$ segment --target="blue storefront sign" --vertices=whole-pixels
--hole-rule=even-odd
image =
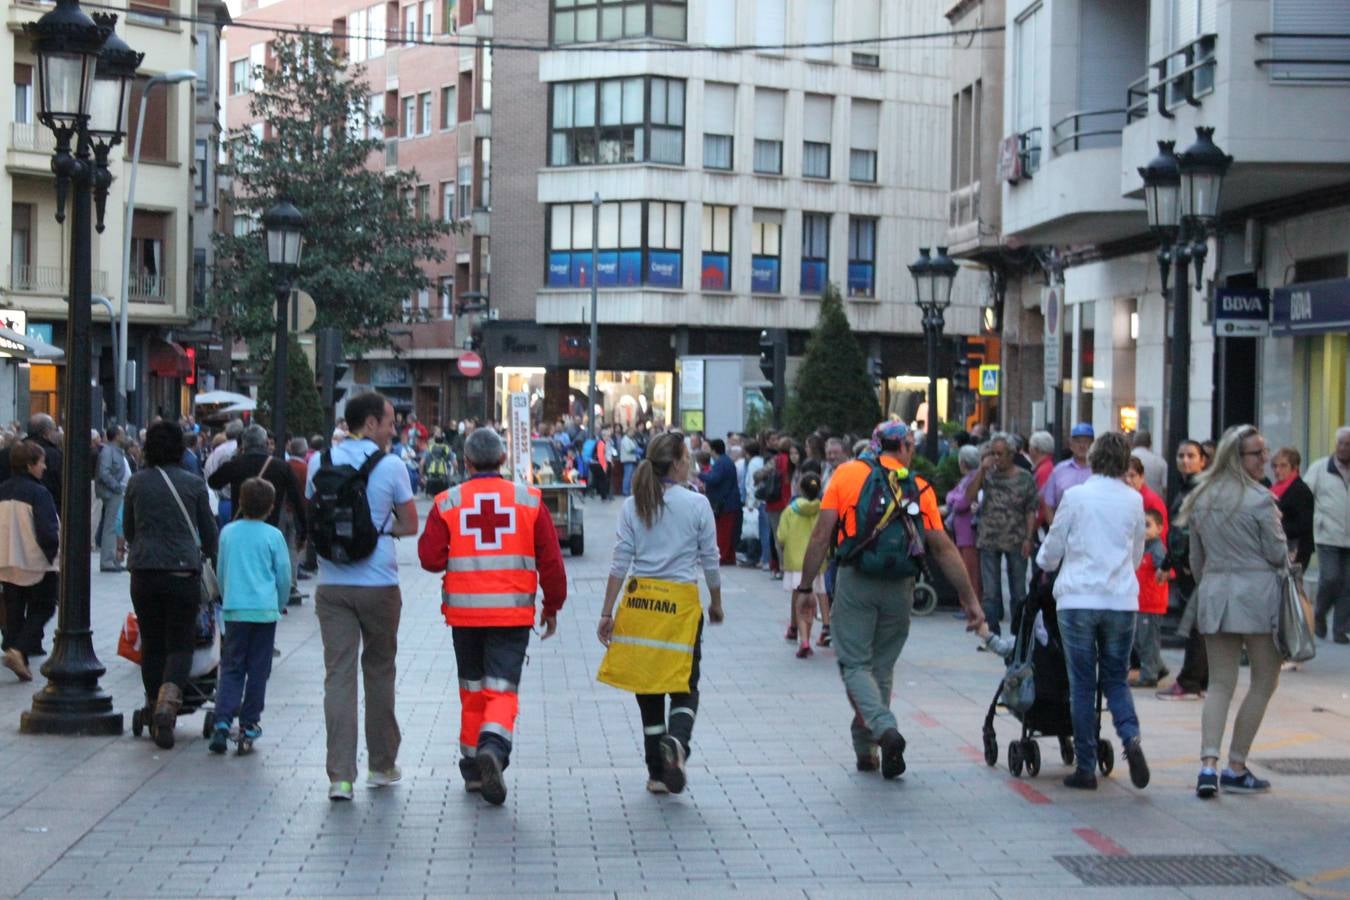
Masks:
[[[641,283],[642,255],[641,250],[626,250],[619,253],[619,283],[624,286],[635,286]]]
[[[597,257],[597,282],[599,287],[613,287],[619,285],[619,253],[615,251],[600,251]]]
[[[567,252],[551,252],[549,256],[547,285],[551,288],[564,288],[571,285],[571,254]]]
[[[1303,283],[1275,289],[1273,293],[1273,315],[1271,333],[1278,336],[1310,335],[1350,331],[1350,279],[1335,279],[1323,281]]]
[[[752,292],[775,294],[780,292],[780,260],[776,257],[755,256],[752,260]]]
[[[803,260],[801,266],[801,276],[800,293],[804,295],[817,295],[824,292],[827,275],[827,263],[822,260]]]
[[[1270,292],[1266,289],[1218,289],[1215,294],[1213,321],[1214,334],[1218,337],[1265,337],[1269,332],[1270,306]]]
[[[677,288],[681,286],[681,253],[677,251],[653,251],[648,252],[647,284],[660,287],[673,287]]]
[[[702,256],[701,285],[702,289],[724,291],[730,289],[729,271],[730,267],[730,258],[728,254],[721,254],[705,252]]]

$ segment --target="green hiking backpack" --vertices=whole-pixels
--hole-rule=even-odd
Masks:
[[[428,451],[428,456],[425,470],[428,481],[437,480],[444,481],[448,480],[451,452],[449,447],[440,443],[434,443]]]
[[[912,473],[908,473],[902,478],[896,470],[888,469],[874,458],[864,459],[871,470],[861,489],[854,513],[855,535],[845,537],[837,546],[836,552],[840,565],[855,567],[860,574],[879,579],[896,580],[915,577],[922,571],[924,558],[923,527],[919,505],[920,489]],[[838,527],[843,527],[842,516]]]

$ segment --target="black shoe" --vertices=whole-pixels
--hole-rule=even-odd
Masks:
[[[856,769],[860,772],[874,772],[878,770],[880,766],[879,755],[875,750],[866,754],[857,755],[856,760]]]
[[[671,794],[679,794],[684,790],[687,780],[685,769],[685,752],[683,746],[678,739],[671,735],[667,734],[661,737],[659,747],[663,765],[661,780]]]
[[[1340,634],[1333,636],[1334,643],[1343,645],[1350,644],[1350,635],[1344,634]]]
[[[1206,799],[1211,799],[1217,795],[1219,788],[1219,777],[1217,772],[1213,770],[1206,770],[1202,769],[1198,777],[1196,791],[1197,798]]]
[[[1066,787],[1083,790],[1097,790],[1098,782],[1096,776],[1090,771],[1076,770],[1072,773],[1063,779],[1063,783]]]
[[[488,803],[499,806],[503,804],[507,795],[507,790],[503,779],[502,762],[494,751],[480,747],[476,756],[479,765],[481,784],[481,794]]]
[[[1131,781],[1136,788],[1143,789],[1150,783],[1150,771],[1139,738],[1135,737],[1125,744],[1124,754],[1128,762]]]
[[[891,728],[882,735],[879,741],[881,748],[881,768],[884,779],[893,779],[904,773],[906,766],[903,754],[906,747],[906,742],[897,729]]]
[[[1314,628],[1314,633],[1316,638],[1323,639],[1327,638],[1327,624],[1325,619],[1315,619]]]

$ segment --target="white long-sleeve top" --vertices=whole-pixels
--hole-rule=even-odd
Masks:
[[[1037,556],[1037,562],[1045,571],[1060,569],[1054,592],[1058,608],[1137,611],[1139,586],[1135,573],[1143,557],[1145,523],[1142,496],[1121,480],[1093,474],[1086,482],[1065,492],[1056,512],[1052,526]]]
[[[625,500],[618,523],[610,573],[622,579],[630,575],[675,582],[696,583],[701,569],[709,589],[720,588],[719,552],[716,541],[716,527],[710,504],[705,496],[676,484],[665,487],[665,503],[649,529],[636,511],[635,499],[631,496]]]

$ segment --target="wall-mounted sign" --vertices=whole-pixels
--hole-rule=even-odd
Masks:
[[[979,369],[979,395],[984,396],[998,396],[1000,392],[1000,365],[982,365]]]
[[[27,311],[14,309],[2,309],[0,313],[0,325],[19,335],[25,335],[27,331]],[[17,354],[21,356],[27,356],[27,348],[13,341],[0,338],[0,357],[8,358]]]
[[[1271,295],[1267,289],[1218,289],[1215,295],[1213,325],[1215,335],[1219,337],[1266,337],[1270,332]]]

